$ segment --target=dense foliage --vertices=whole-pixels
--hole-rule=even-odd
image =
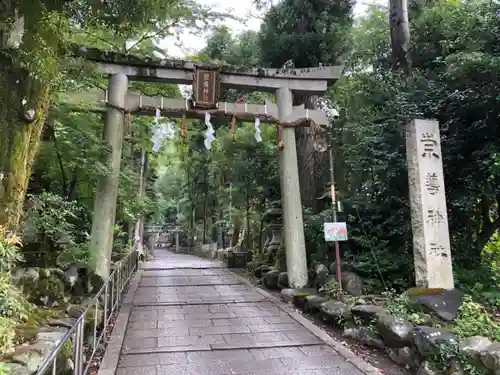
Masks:
[[[103,250],[89,247],[93,217],[98,181],[111,172],[106,158],[111,148],[103,139],[103,116],[87,110],[95,105],[95,98],[106,88],[107,82],[86,60],[73,58],[72,47],[75,43],[108,51],[130,53],[139,56],[168,55],[159,47],[159,41],[187,29],[198,33],[225,16],[190,0],[180,1],[133,0],[127,1],[21,1],[4,1],[0,6],[0,160],[0,253],[0,361],[16,342],[24,339],[22,334],[15,336],[16,328],[35,313],[17,286],[19,277],[13,278],[19,268],[35,270],[41,267],[61,273],[70,267],[89,268],[89,255]],[[125,121],[125,138],[123,144],[115,222],[112,227],[114,234],[112,261],[120,259],[125,251],[129,251],[135,226],[146,221],[155,221],[162,209],[161,201],[153,189],[159,168],[151,141],[153,118],[126,116]],[[180,95],[177,86],[131,83],[134,88],[149,94],[169,97]],[[148,153],[146,174],[142,178],[146,186],[144,195],[139,190],[142,152]],[[57,302],[62,310],[67,300]]]
[[[386,9],[373,7],[353,24],[351,0],[318,1],[284,0],[269,9],[258,32],[249,31],[235,37],[226,26],[214,28],[204,49],[191,59],[243,66],[270,66],[278,68],[290,60],[297,67],[344,63],[347,72],[329,91],[327,96],[339,109],[340,119],[332,123],[337,189],[344,208],[341,217],[348,223],[350,241],[341,245],[344,262],[380,286],[402,290],[413,284],[412,241],[403,125],[413,118],[437,118],[441,128],[449,223],[457,285],[494,310],[500,306],[500,135],[498,129],[500,76],[498,3],[482,0],[438,0],[410,8],[413,72],[411,79],[393,71]],[[88,64],[67,55],[71,43],[146,56],[169,53],[158,48],[158,40],[188,28],[200,31],[222,16],[189,0],[67,1],[62,2],[21,0],[0,5],[0,226],[0,354],[12,349],[14,328],[25,320],[29,307],[12,280],[11,272],[16,266],[66,268],[72,264],[88,264],[89,248],[97,181],[110,173],[106,160],[110,148],[102,139],[102,116],[88,111],[85,105],[107,82]],[[126,117],[112,257],[116,260],[129,248],[136,223],[142,218],[148,222],[172,222],[184,229],[186,242],[235,244],[240,231],[247,234],[242,245],[259,255],[265,238],[264,212],[280,197],[276,128],[262,125],[262,143],[255,141],[253,124],[238,122],[233,136],[230,121],[213,120],[217,137],[210,152],[203,146],[204,123],[187,121],[187,138],[166,139],[158,153],[151,152],[152,118]],[[327,200],[319,199],[328,181],[328,158],[314,151],[307,135],[300,132],[298,145],[308,261],[332,261],[332,249],[323,242],[323,223],[331,218]],[[275,99],[269,94],[224,90],[222,100],[258,103]],[[133,87],[149,94],[179,97],[178,87],[133,82]],[[141,151],[147,152],[146,195],[139,194]],[[485,327],[470,327],[465,317],[458,328],[461,334],[483,332]],[[28,109],[35,109],[35,118],[30,122],[23,116]],[[295,97],[296,101],[315,106],[312,99]],[[276,259],[278,269],[284,266],[282,251]],[[475,308],[475,300],[465,306]]]
[[[495,233],[498,228],[498,141],[496,121],[498,108],[496,90],[498,81],[497,62],[498,19],[496,15],[496,4],[482,1],[462,2],[443,0],[410,9],[414,76],[411,80],[391,70],[390,38],[387,23],[387,8],[373,7],[350,28],[350,4],[346,2],[310,2],[303,10],[301,1],[284,1],[271,8],[266,15],[260,32],[235,38],[225,29],[218,30],[207,40],[207,47],[198,58],[220,60],[241,66],[247,61],[278,67],[290,59],[299,67],[344,60],[347,73],[330,91],[328,96],[341,112],[341,118],[334,123],[335,168],[338,192],[344,207],[341,217],[348,221],[351,241],[342,245],[345,261],[364,274],[401,290],[413,285],[412,237],[409,206],[404,134],[403,125],[413,118],[436,118],[440,121],[453,255],[457,286],[476,292],[491,303],[498,304],[498,241]],[[305,201],[307,247],[310,260],[332,258],[331,249],[325,245],[322,234],[322,223],[331,217],[326,204],[318,203],[316,192],[313,203]],[[217,147],[202,164],[209,170],[216,169],[213,159],[220,158],[228,164],[234,163],[235,155],[244,155],[244,145],[238,142],[229,146],[235,151],[225,156]],[[233,210],[245,210],[245,188],[233,189],[233,199],[242,203],[233,203]],[[220,191],[225,203],[224,212],[228,209],[227,178],[211,188],[211,192]],[[235,186],[248,178],[247,168],[240,167],[241,172],[230,177]],[[325,178],[327,160],[317,157],[314,167]],[[279,179],[270,173],[269,180],[262,190],[278,189]],[[311,159],[315,153],[298,146],[299,158]],[[276,144],[274,139],[265,137],[263,145],[255,145],[258,151]],[[182,160],[192,166],[202,155],[195,153]],[[251,54],[246,54],[250,39],[259,41]],[[271,152],[269,161],[276,169],[279,156]],[[311,164],[299,164],[302,173],[311,173]],[[329,29],[320,27],[328,15],[332,16]],[[246,95],[246,102],[258,102],[263,98]],[[186,179],[183,173],[175,172],[176,178]],[[242,159],[246,163],[259,163],[255,160]],[[320,192],[324,185],[319,185],[313,191]],[[325,47],[334,39],[334,48]],[[328,12],[332,6],[340,12]],[[264,210],[255,203],[254,210]]]

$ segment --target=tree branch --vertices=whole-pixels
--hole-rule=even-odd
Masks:
[[[162,28],[156,32],[152,34],[151,35],[151,31],[144,34],[139,40],[126,50],[126,54],[127,53],[144,41],[149,39],[153,39],[157,37],[161,34],[166,31],[172,27],[176,26],[179,22],[179,20],[176,20],[169,25]]]
[[[85,30],[86,29],[81,29],[81,31],[90,36],[107,44],[111,46],[118,52],[122,51],[122,50],[119,46],[112,42],[104,38],[94,34],[89,31]]]
[[[59,149],[58,144],[56,137],[54,128],[51,124],[47,124],[49,129],[51,138],[53,142],[59,166],[61,171],[62,187],[62,196],[66,196],[67,192],[67,179],[65,171],[63,164],[62,157]]]

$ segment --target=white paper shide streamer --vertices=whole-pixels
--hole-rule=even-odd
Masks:
[[[174,122],[169,121],[165,122],[161,122],[161,112],[158,107],[156,110],[155,122],[155,126],[153,130],[152,138],[153,146],[153,151],[158,152],[164,141],[166,139],[172,140],[175,136]]]
[[[207,150],[211,150],[211,145],[212,143],[215,139],[214,134],[215,132],[212,125],[210,121],[211,117],[209,112],[205,112],[205,123],[207,127],[207,129],[205,133],[205,138],[204,143],[205,147]]]
[[[258,143],[262,142],[261,132],[260,127],[260,118],[256,117],[255,120],[254,129],[255,127],[255,136],[254,134],[255,139]]]

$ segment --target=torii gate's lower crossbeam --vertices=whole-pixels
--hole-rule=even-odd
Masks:
[[[311,122],[320,126],[324,126],[328,125],[328,119],[324,111],[306,109],[304,105],[293,106],[291,113],[287,115],[284,119],[280,120],[279,116],[278,105],[268,101],[264,104],[254,104],[219,102],[216,109],[203,109],[195,108],[191,100],[184,99],[166,98],[159,96],[152,96],[142,95],[134,91],[128,91],[125,100],[123,108],[126,112],[141,115],[154,116],[157,109],[159,109],[163,117],[167,117],[178,118],[182,117],[203,119],[206,112],[216,115],[230,117],[234,116],[239,120],[252,122],[258,116],[261,123],[280,124],[285,127],[308,126]],[[103,111],[109,102],[108,92],[99,92],[82,94],[78,93],[73,93],[69,94],[70,99],[66,103],[71,105],[82,104],[91,104],[90,111]],[[305,121],[297,121],[302,119]]]

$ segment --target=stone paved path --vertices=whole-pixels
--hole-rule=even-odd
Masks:
[[[137,288],[133,294],[125,335],[115,375],[227,375],[231,374],[260,375],[363,375],[360,371],[282,309],[221,265],[218,261],[206,260],[190,255],[175,254],[164,250],[156,250],[155,259],[143,265],[142,275]]]

